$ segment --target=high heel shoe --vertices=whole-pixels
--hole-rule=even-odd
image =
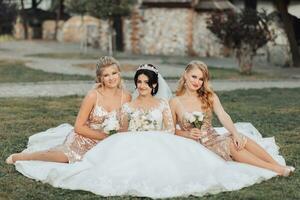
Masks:
[[[13,160],[13,156],[17,154],[12,154],[8,157],[7,158],[5,162],[8,164],[13,164],[16,162]]]
[[[284,169],[282,176],[287,177],[291,175],[295,170],[296,169],[292,166],[286,166]]]

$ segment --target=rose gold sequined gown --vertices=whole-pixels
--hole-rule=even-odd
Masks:
[[[66,139],[62,145],[58,145],[51,150],[56,150],[61,151],[68,157],[69,163],[73,163],[73,162],[81,160],[84,154],[98,143],[99,141],[85,137],[77,133],[73,130],[68,134],[68,135]],[[109,112],[99,105],[99,95],[97,91],[97,97],[96,104],[90,114],[88,119],[87,124],[91,129],[96,130],[101,130],[103,129],[102,124],[106,118],[113,117],[113,115],[119,115],[120,111],[113,111]],[[122,99],[121,97],[121,101],[122,103]]]
[[[212,119],[213,115],[212,112],[201,112],[205,115],[202,122],[201,131],[207,134],[203,135],[199,141],[200,143],[226,160],[232,160],[231,156],[230,155],[230,143],[233,139],[228,135],[219,135],[213,127],[212,124]],[[188,120],[184,117],[186,113],[192,113],[187,111],[186,111],[179,99],[177,99],[179,103],[180,107],[180,111],[179,122],[180,128],[187,131],[193,128],[194,128],[192,124],[188,122]]]
[[[208,113],[204,113],[204,117],[203,122],[201,127],[201,131],[205,132],[208,134],[202,136],[200,141],[199,142],[206,147],[220,156],[226,160],[232,160],[232,159],[230,155],[230,143],[232,140],[230,136],[226,135],[219,135],[216,131],[212,126],[211,121],[212,123],[212,113],[210,112]],[[182,119],[179,124],[180,124],[181,129],[186,130],[190,130],[194,126],[188,122],[183,116]]]

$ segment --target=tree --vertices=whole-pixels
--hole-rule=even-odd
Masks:
[[[55,28],[54,39],[58,38],[57,37],[58,28],[59,22],[61,19],[61,18],[64,14],[65,7],[64,2],[64,0],[52,0],[51,2],[51,6],[50,11],[52,11],[56,12]]]
[[[130,14],[131,12],[132,6],[137,2],[134,0],[89,0],[87,3],[87,7],[88,13],[95,17],[102,19],[107,19],[109,23],[109,55],[113,55],[113,48],[112,46],[113,42],[113,38],[114,28],[113,30],[114,20],[119,20],[121,16],[126,16]]]
[[[265,45],[268,41],[272,39],[267,23],[268,19],[266,13],[267,12],[258,12],[252,9],[246,9],[238,13],[231,11],[224,13],[219,13],[211,16],[207,23],[207,28],[211,30],[220,40],[223,45],[235,50],[235,54],[239,63],[240,71],[243,74],[251,74],[253,63],[253,58],[256,53],[257,49]]]
[[[32,2],[31,4],[32,6],[31,5],[32,9],[37,9],[38,5],[44,0],[33,0],[30,2]]]
[[[21,0],[21,8],[22,16],[21,14],[22,20],[22,21],[24,32],[24,39],[28,39],[28,28],[27,17],[24,5],[24,0]]]
[[[87,4],[89,0],[65,0],[65,4],[66,8],[69,12],[79,14],[81,17],[81,28],[84,28],[84,20],[83,18],[84,16],[87,12]],[[86,34],[82,39],[81,37],[80,49],[84,51],[85,53],[87,50],[87,41]]]
[[[252,9],[256,10],[257,6],[257,0],[244,0],[244,3],[245,9]]]
[[[16,3],[10,0],[0,0],[0,34],[11,34],[13,29],[13,22],[15,21],[17,14],[17,7]]]
[[[78,14],[82,16],[87,13],[87,4],[88,0],[65,0],[65,5],[67,10],[72,13]]]
[[[292,55],[293,65],[295,67],[300,67],[300,57],[299,50],[296,39],[293,25],[291,16],[288,12],[288,6],[290,1],[288,0],[274,0],[275,4],[279,12],[282,19],[285,31],[289,42]]]

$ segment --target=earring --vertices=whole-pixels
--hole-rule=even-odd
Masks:
[[[206,92],[205,91],[204,87],[202,86],[201,85],[200,92],[202,93]]]

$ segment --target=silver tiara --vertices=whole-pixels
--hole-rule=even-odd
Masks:
[[[140,70],[144,69],[152,71],[156,73],[157,75],[158,73],[158,69],[153,65],[147,64],[144,64],[140,65],[137,69],[137,71]]]

